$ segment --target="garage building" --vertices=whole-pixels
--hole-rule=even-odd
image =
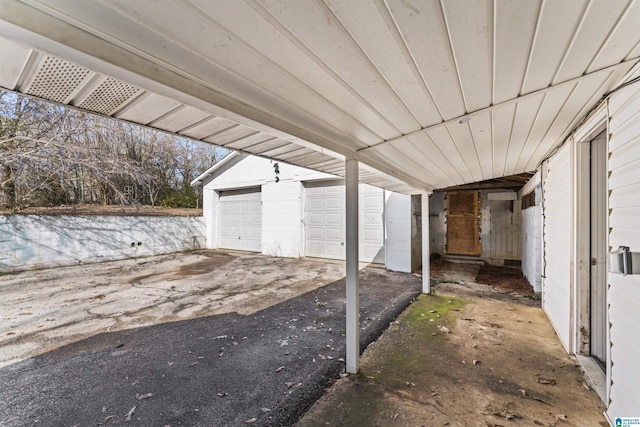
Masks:
[[[206,227],[206,247],[257,252],[271,256],[294,257],[313,257],[344,260],[346,239],[345,214],[345,181],[332,175],[254,156],[232,153],[194,180],[192,186],[203,186],[203,204]],[[412,240],[420,239],[411,208],[411,196],[397,193],[365,184],[359,184],[359,217],[360,261],[385,265],[389,269],[407,272],[422,261],[411,257]],[[412,243],[419,245],[419,240]]]

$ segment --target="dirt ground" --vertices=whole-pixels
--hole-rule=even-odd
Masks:
[[[305,427],[330,425],[359,426],[365,424],[369,426],[475,426],[490,427],[516,425],[539,426],[608,426],[603,415],[603,407],[575,360],[565,352],[534,295],[514,290],[522,288],[517,275],[511,285],[507,279],[514,270],[505,268],[489,269],[501,287],[494,287],[490,276],[481,277],[491,285],[478,284],[462,279],[480,271],[480,266],[437,263],[432,275],[441,278],[434,280],[434,294],[420,296],[363,355],[360,373],[340,379],[296,425]]]

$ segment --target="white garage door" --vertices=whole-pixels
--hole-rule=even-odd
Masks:
[[[305,184],[305,222],[306,256],[336,259],[345,259],[345,187],[343,182],[332,182],[310,183]],[[360,261],[366,262],[385,263],[384,244],[384,226],[383,222],[384,196],[382,190],[365,184],[361,184],[359,205],[360,211],[359,221],[360,227],[359,233],[360,239]]]
[[[219,202],[219,242],[218,246],[221,248],[257,252],[261,252],[262,219],[261,198],[261,193],[259,188],[249,189],[226,191],[220,193]]]

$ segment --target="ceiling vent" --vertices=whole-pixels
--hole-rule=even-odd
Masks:
[[[78,105],[79,107],[107,115],[111,115],[125,105],[130,100],[144,91],[137,87],[112,78],[106,78],[87,98]]]
[[[61,59],[49,56],[46,56],[38,68],[33,78],[24,92],[28,94],[61,103],[66,103],[76,91],[81,84],[91,73],[91,71]]]

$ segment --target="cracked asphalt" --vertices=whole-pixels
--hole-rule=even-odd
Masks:
[[[214,251],[191,253],[13,274],[0,277],[0,406],[0,426],[70,426],[101,425],[172,426],[292,425],[340,374],[344,365],[344,264],[314,260],[270,258],[255,255]],[[373,341],[420,291],[420,278],[366,266],[361,272],[361,348]]]

